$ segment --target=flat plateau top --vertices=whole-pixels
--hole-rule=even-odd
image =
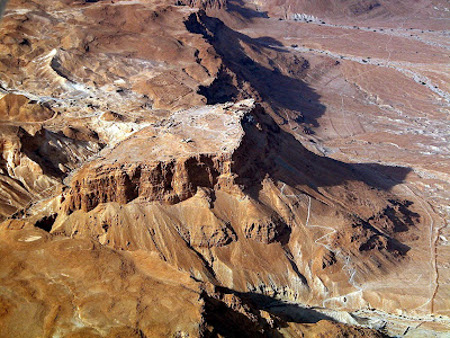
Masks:
[[[244,100],[233,104],[225,104],[188,109],[174,113],[167,121],[144,128],[119,144],[103,157],[102,162],[113,163],[117,162],[122,163],[165,161],[177,158],[195,156],[199,154],[207,154],[232,153],[239,145],[244,134],[241,122],[245,114],[251,111],[254,105],[254,100]]]

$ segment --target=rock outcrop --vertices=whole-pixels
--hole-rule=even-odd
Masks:
[[[378,331],[347,326],[323,319],[316,324],[303,324],[293,322],[264,310],[259,303],[244,295],[234,294],[229,290],[222,290],[209,283],[197,283],[187,274],[169,266],[156,256],[144,251],[121,252],[106,248],[95,241],[54,237],[26,222],[20,221],[7,221],[0,226],[0,265],[2,273],[0,279],[2,290],[9,290],[0,294],[0,336],[41,336],[62,335],[68,337],[105,337],[182,336],[207,337],[211,336],[237,334],[248,337],[263,337],[267,336],[340,333],[360,337],[383,337]],[[24,316],[33,320],[22,321]]]
[[[232,156],[241,143],[244,133],[241,122],[252,109],[252,102],[248,101],[233,106],[227,105],[221,107],[193,109],[176,113],[162,125],[147,127],[121,143],[101,158],[84,167],[73,176],[71,183],[71,190],[66,199],[67,213],[77,210],[90,211],[100,203],[116,202],[125,204],[137,198],[147,202],[154,201],[171,204],[178,203],[196,194],[198,188],[213,189],[217,186],[220,189],[233,188]]]
[[[23,122],[43,122],[48,119],[52,118],[55,113],[49,108],[35,102],[22,95],[7,94],[0,99],[0,123],[5,122],[14,122],[18,123]]]
[[[177,0],[177,5],[187,5],[191,7],[194,7],[204,9],[226,9],[227,5],[227,0],[179,0],[178,2]]]
[[[404,10],[407,2],[363,1],[335,3],[274,0],[268,1],[88,1],[11,0],[0,29],[0,336],[134,337],[163,336],[189,337],[242,336],[373,336],[413,334],[425,336],[448,330],[447,264],[449,234],[444,222],[447,203],[448,168],[444,104],[449,97],[443,84],[447,55],[442,30],[445,13],[440,0],[413,15]],[[405,22],[430,29],[401,28],[386,13]]]
[[[44,122],[55,117],[55,112],[48,108],[19,95],[7,94],[0,101],[0,110],[3,117],[0,121],[0,179],[3,183],[0,187],[0,219],[10,216],[26,207],[37,200],[46,198],[52,195],[52,191],[59,191],[61,187],[61,180],[66,176],[68,172],[75,169],[90,156],[100,150],[101,146],[98,142],[88,140],[84,141],[67,137],[62,133],[56,133],[44,127]]]
[[[261,106],[248,99],[237,103],[202,107],[178,112],[162,123],[147,127],[110,149],[104,150],[101,155],[72,174],[68,189],[61,195],[62,204],[51,230],[55,234],[79,238],[95,238],[104,245],[121,250],[144,250],[153,252],[169,263],[190,272],[195,278],[226,286],[241,292],[260,288],[273,295],[279,294],[283,299],[305,301],[325,297],[330,282],[352,287],[357,275],[361,283],[404,259],[409,248],[392,228],[381,229],[373,222],[389,212],[389,222],[400,223],[412,215],[411,204],[390,200],[396,211],[387,205],[390,194],[375,190],[346,164],[326,160],[304,149],[300,143],[277,126]],[[358,216],[350,213],[354,200],[335,202],[335,196],[350,194],[337,186],[345,184],[349,190],[355,180],[361,195],[379,203],[377,215],[373,208],[362,209]],[[332,211],[335,225],[324,232],[312,231],[308,214],[311,208],[307,201],[313,199],[322,204],[322,215]],[[288,275],[275,282],[271,281],[274,270],[261,262],[270,260],[275,254],[280,268],[287,267]],[[321,167],[337,172],[331,182],[324,171],[308,169]],[[305,265],[306,256],[315,261],[312,266]],[[369,265],[365,260],[366,255],[376,258]],[[316,284],[319,276],[330,281]],[[327,192],[328,197],[320,196],[319,191]],[[320,236],[324,242],[315,244]],[[263,249],[271,244],[271,250]],[[360,302],[359,297],[351,302]],[[304,178],[299,181],[300,172]]]

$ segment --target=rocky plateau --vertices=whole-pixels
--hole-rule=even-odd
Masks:
[[[450,333],[450,209],[449,36],[450,8],[447,1],[325,0],[10,0],[0,22],[0,337],[447,337]]]

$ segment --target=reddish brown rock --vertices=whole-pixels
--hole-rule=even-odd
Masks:
[[[84,1],[12,0],[0,27],[0,89],[5,96],[0,101],[0,220],[8,219],[0,227],[0,335],[63,336],[300,336],[381,336],[380,329],[392,335],[412,334],[425,336],[448,330],[447,269],[448,254],[446,218],[448,176],[446,112],[448,60],[443,23],[447,15],[443,2],[363,1],[337,3],[293,1]]]

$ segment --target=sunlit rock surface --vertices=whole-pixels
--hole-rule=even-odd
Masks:
[[[413,336],[444,335],[450,330],[448,272],[449,133],[448,120],[448,38],[444,32],[449,10],[444,1],[341,1],[332,4],[326,1],[29,1],[11,0],[0,25],[0,336],[138,337],[165,336],[369,336],[398,335]]]

